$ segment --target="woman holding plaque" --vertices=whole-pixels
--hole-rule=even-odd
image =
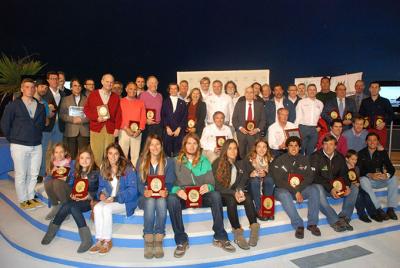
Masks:
[[[104,255],[108,253],[112,247],[112,215],[118,213],[125,212],[127,217],[132,216],[137,205],[137,176],[133,166],[129,165],[129,160],[125,157],[121,148],[117,143],[113,143],[106,147],[106,153],[104,157],[100,168],[99,185],[97,193],[97,198],[101,201],[94,206],[95,235],[97,242],[89,251],[90,253]]]
[[[223,204],[226,205],[227,209],[228,217],[232,227],[234,236],[234,242],[241,248],[246,250],[250,249],[250,246],[255,247],[257,244],[259,236],[259,225],[257,222],[257,215],[250,194],[244,192],[245,187],[248,179],[243,169],[243,162],[237,160],[238,156],[238,145],[236,141],[232,139],[228,139],[224,144],[221,150],[220,157],[215,160],[212,165],[213,172],[215,179],[216,190],[221,194]],[[237,209],[238,204],[243,205],[250,225],[250,238],[248,243],[243,236],[243,230],[240,224]]]
[[[79,253],[87,252],[92,245],[92,238],[90,230],[86,223],[83,213],[91,210],[91,204],[96,197],[96,195],[98,188],[98,179],[99,173],[94,161],[94,155],[90,148],[84,148],[79,152],[75,166],[75,170],[72,177],[70,179],[73,183],[73,188],[70,196],[71,200],[62,204],[61,207],[55,217],[51,222],[45,235],[41,243],[45,245],[49,244],[53,239],[60,228],[61,225],[68,215],[72,214],[73,218],[79,229],[79,234],[81,239],[81,243],[77,251]]]
[[[184,136],[187,125],[187,109],[185,101],[178,97],[178,85],[175,83],[170,83],[168,87],[168,91],[170,96],[163,101],[162,109],[161,111],[162,123],[164,130],[164,145],[165,153],[169,156],[173,157],[177,155],[182,143],[183,136]]]
[[[145,107],[144,102],[136,97],[137,91],[137,85],[133,82],[129,82],[126,87],[127,96],[120,100],[121,113],[121,117],[117,117],[116,125],[119,130],[119,143],[126,157],[129,151],[132,164],[136,164],[140,151],[142,131],[145,129],[146,121],[146,111]]]
[[[194,133],[199,137],[201,137],[203,130],[205,126],[205,118],[207,113],[206,110],[206,104],[203,100],[203,98],[201,92],[199,88],[196,88],[192,89],[189,95],[189,100],[191,101],[187,104],[188,110],[188,118],[187,120],[188,124],[185,132],[189,132]]]
[[[61,143],[57,143],[52,147],[51,152],[51,156],[48,161],[46,171],[47,175],[44,182],[44,187],[50,203],[52,207],[51,211],[46,215],[45,220],[52,220],[55,216],[60,208],[61,204],[69,200],[70,192],[71,194],[70,175],[72,174],[71,165],[71,158],[65,146]]]
[[[139,204],[139,208],[144,210],[144,238],[145,242],[144,257],[148,259],[155,257],[160,258],[164,257],[163,246],[163,239],[165,235],[165,225],[167,213],[167,204],[166,200],[168,193],[171,189],[175,180],[175,164],[173,159],[168,157],[164,153],[162,139],[155,134],[151,134],[147,139],[142,153],[137,164],[138,170],[138,190],[140,194]]]
[[[257,140],[255,144],[246,159],[244,165],[246,173],[249,178],[248,185],[249,190],[255,205],[255,208],[258,213],[258,218],[263,221],[269,220],[273,220],[273,217],[263,217],[260,212],[261,204],[261,191],[264,196],[272,196],[274,189],[274,183],[272,178],[269,174],[269,166],[273,159],[267,140],[261,139]]]
[[[235,252],[235,247],[231,244],[229,240],[223,224],[223,217],[222,202],[220,193],[215,191],[215,183],[210,162],[201,153],[199,138],[193,133],[189,133],[184,137],[181,151],[176,159],[175,173],[177,178],[172,188],[167,200],[167,204],[170,217],[175,236],[175,241],[177,246],[173,254],[177,258],[183,257],[186,251],[189,246],[188,241],[188,236],[184,229],[182,214],[182,210],[186,208],[207,207],[211,207],[213,219],[213,226],[214,236],[213,245],[219,247],[228,252]]]

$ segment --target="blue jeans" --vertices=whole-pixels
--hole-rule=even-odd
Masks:
[[[255,208],[257,212],[260,210],[261,204],[261,178],[257,177],[255,177],[249,179],[248,190],[249,190],[255,205]],[[274,184],[273,180],[271,176],[267,176],[262,179],[262,191],[263,195],[269,196],[273,195],[274,188]]]
[[[387,187],[388,191],[388,195],[387,197],[388,203],[388,207],[397,208],[398,204],[398,186],[397,177],[395,176],[389,179],[385,180],[374,180],[364,176],[360,178],[360,184],[362,188],[365,192],[367,192],[371,199],[371,200],[374,204],[375,208],[379,209],[381,206],[377,198],[373,189],[379,189],[385,187]]]
[[[307,156],[311,155],[314,151],[317,143],[318,141],[318,133],[315,126],[311,126],[299,125],[299,129],[302,137],[302,140],[301,153],[307,155]]]
[[[141,197],[139,204],[139,208],[144,210],[144,234],[165,234],[165,228],[167,212],[167,203],[166,198],[149,198]]]
[[[213,222],[214,239],[224,241],[228,240],[227,234],[224,228],[223,216],[222,201],[220,193],[215,191],[206,193],[202,197],[202,207],[210,207],[212,212]],[[167,199],[167,204],[170,217],[175,236],[175,241],[177,245],[182,244],[188,241],[188,236],[185,231],[182,216],[182,209],[186,209],[186,204],[184,200],[180,199],[176,194],[170,194]]]
[[[57,120],[54,125],[53,130],[50,132],[42,132],[42,158],[41,165],[39,173],[39,177],[40,176],[44,177],[46,174],[46,154],[50,142],[53,144],[64,141],[63,140],[63,133],[60,132]]]
[[[72,201],[72,200],[62,204],[61,207],[55,217],[53,221],[53,223],[60,226],[65,219],[70,213],[72,215],[79,229],[80,228],[87,226],[86,223],[83,213],[91,210],[90,201],[86,200],[87,201]]]
[[[275,188],[275,195],[276,199],[280,201],[284,210],[291,220],[291,224],[294,229],[296,229],[299,227],[304,227],[304,223],[302,218],[299,215],[293,201],[296,199],[294,194],[283,188]],[[308,186],[304,189],[301,192],[304,200],[308,199],[308,215],[307,213],[308,221],[308,226],[313,225],[318,225],[319,203],[319,192],[315,185],[313,184]]]
[[[342,210],[338,215],[334,209],[330,206],[327,200],[327,197],[331,197],[331,194],[327,192],[323,186],[319,184],[316,184],[320,193],[320,210],[327,218],[328,223],[331,225],[335,224],[339,219],[339,217],[344,217],[348,220],[350,220],[353,213],[358,194],[359,189],[356,185],[352,184],[350,188],[352,192],[347,196],[343,197]]]

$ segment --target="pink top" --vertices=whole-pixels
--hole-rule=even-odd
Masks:
[[[155,121],[157,124],[160,123],[161,119],[161,111],[163,99],[161,94],[159,93],[157,93],[154,97],[148,90],[140,94],[140,101],[141,99],[144,103],[146,109],[155,109],[156,113],[156,116]]]
[[[55,160],[53,161],[53,165],[56,167],[70,167],[71,159],[72,158],[65,158],[61,160]]]
[[[139,99],[135,98],[136,99],[131,99],[127,97],[120,99],[121,115],[122,113],[121,120],[117,120],[116,125],[117,129],[123,129],[128,126],[130,121],[135,121],[139,122],[139,126],[141,130],[145,130],[146,120],[146,114],[145,105],[143,101]]]

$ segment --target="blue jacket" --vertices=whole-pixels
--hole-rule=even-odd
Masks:
[[[266,118],[266,129],[276,121],[276,107],[274,98],[272,98],[272,99],[266,102],[264,106]],[[294,104],[289,100],[287,98],[283,98],[283,106],[289,110],[288,122],[289,121],[293,123],[294,123],[296,118],[296,112]]]
[[[97,199],[97,194],[99,183],[99,170],[92,170],[88,175],[87,173],[88,181],[89,181],[88,190],[89,194],[92,199]],[[68,180],[67,181],[70,186],[73,187],[75,180],[75,169],[74,171],[75,164],[75,160],[74,160],[72,161],[71,162],[71,170],[68,176]]]
[[[137,180],[137,176],[136,171],[133,170],[131,166],[128,166],[125,172],[125,175],[120,177],[118,186],[117,193],[114,199],[117,203],[124,204],[125,202],[126,210],[126,216],[128,217],[134,214],[134,212],[137,206],[138,201]],[[98,200],[102,192],[111,197],[112,189],[111,182],[105,179],[99,174],[99,185],[97,193]]]
[[[42,132],[45,127],[45,119],[46,117],[44,105],[39,103],[36,99],[33,100],[37,102],[37,107],[33,119],[29,115],[29,113],[26,107],[21,98],[18,98],[7,105],[4,111],[3,115],[1,119],[1,128],[4,135],[10,143],[18,144],[28,146],[36,146],[41,144]]]

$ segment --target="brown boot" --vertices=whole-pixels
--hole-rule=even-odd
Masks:
[[[154,235],[152,234],[145,234],[144,237],[145,245],[144,252],[144,256],[146,259],[150,259],[154,257]]]
[[[154,250],[155,252],[154,254],[156,258],[160,258],[164,257],[163,246],[163,244],[164,234],[155,234]]]
[[[250,234],[249,243],[248,241],[249,246],[253,247],[257,246],[257,245],[259,238],[259,234],[260,224],[258,223],[254,223],[250,225]]]
[[[243,229],[241,228],[237,228],[239,229],[233,229],[234,238],[234,242],[241,248],[245,250],[246,250],[250,249],[249,245],[243,236]]]

